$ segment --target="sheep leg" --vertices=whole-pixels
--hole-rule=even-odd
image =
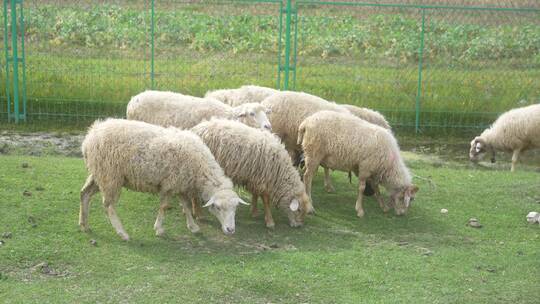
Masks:
[[[373,188],[375,197],[380,207],[383,211],[385,213],[387,213],[390,209],[390,207],[385,204],[384,201],[383,197],[381,196],[380,191],[378,184],[371,182],[372,188]]]
[[[520,152],[520,150],[518,149],[516,150],[514,150],[513,153],[512,159],[511,172],[513,172],[515,171],[515,167],[517,163]]]
[[[262,197],[264,207],[265,219],[266,227],[272,229],[276,226],[275,225],[272,215],[270,205],[270,200],[269,195],[265,194]]]
[[[199,219],[202,218],[202,211],[199,203],[197,199],[193,198],[192,198],[191,202],[192,206],[193,217],[194,215],[195,219]]]
[[[112,226],[114,227],[118,235],[125,241],[129,241],[129,236],[125,231],[119,218],[118,217],[116,212],[114,208],[114,205],[118,200],[120,193],[119,189],[112,190],[104,192],[102,188],[103,199],[103,203],[104,207],[107,211],[108,216]]]
[[[169,195],[163,194],[160,197],[160,207],[158,211],[158,215],[156,219],[156,221],[154,225],[154,229],[156,233],[157,236],[161,236],[163,235],[165,231],[162,225],[164,220],[165,214],[165,210],[169,207],[170,197]]]
[[[199,232],[200,228],[199,227],[195,222],[192,216],[192,211],[190,207],[190,201],[184,198],[180,201],[182,201],[188,229],[193,233],[195,233]]]
[[[251,209],[251,215],[252,217],[256,217],[258,214],[257,204],[258,200],[258,195],[256,194],[252,194]]]
[[[330,176],[330,169],[324,167],[324,187],[326,191],[327,192],[331,193],[335,192],[335,189],[332,184]]]
[[[312,181],[314,174],[315,174],[320,163],[320,161],[312,158],[306,155],[305,160],[305,165],[306,169],[304,175],[304,183],[306,192],[309,196],[311,199],[311,191]]]
[[[98,192],[99,192],[99,188],[93,179],[92,175],[88,175],[87,179],[80,192],[80,205],[79,224],[82,231],[88,231],[89,229],[88,219],[90,203],[92,196]]]
[[[364,178],[359,178],[359,190],[355,208],[357,212],[357,216],[359,217],[363,217],[365,213],[363,209],[362,203],[363,197],[363,193],[365,189],[366,185],[366,179]]]

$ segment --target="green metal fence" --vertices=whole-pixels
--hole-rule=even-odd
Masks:
[[[402,1],[397,4],[385,3],[291,0],[165,1],[144,0],[90,1],[47,0],[43,1],[4,0],[3,45],[5,55],[1,58],[0,123],[10,121],[39,126],[51,124],[83,126],[100,117],[123,116],[130,97],[145,89],[171,90],[201,96],[208,90],[254,84],[309,92],[337,102],[361,105],[382,111],[396,127],[410,127],[419,131],[432,128],[444,129],[485,127],[501,112],[519,106],[540,102],[540,2],[483,0],[482,7],[449,5],[452,1],[433,1],[436,5],[416,5],[414,0]]]

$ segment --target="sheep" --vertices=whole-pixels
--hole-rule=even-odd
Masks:
[[[270,209],[270,205],[274,205],[286,211],[290,226],[294,227],[301,226],[306,212],[312,212],[312,206],[299,175],[292,163],[283,145],[277,137],[271,133],[249,127],[234,121],[219,119],[213,119],[207,122],[203,122],[191,129],[196,134],[200,136],[203,141],[209,148],[227,176],[231,178],[236,185],[243,186],[253,194],[252,207],[252,216],[256,215],[257,211],[256,207],[258,196],[262,197],[265,215],[265,223],[268,228],[273,228],[275,224]]]
[[[383,115],[376,111],[367,108],[363,108],[352,105],[346,104],[341,104],[340,106],[348,110],[353,115],[373,124],[378,125],[386,129],[391,130],[390,126]],[[328,192],[335,192],[335,189],[331,182],[330,175],[330,170],[324,166],[324,189]],[[368,189],[364,194],[368,195],[372,195],[372,191]]]
[[[476,163],[484,157],[486,152],[491,153],[491,162],[495,163],[495,157],[496,151],[500,151],[513,152],[511,169],[511,173],[515,171],[515,167],[520,153],[527,150],[540,148],[540,104],[537,104],[529,106],[513,109],[500,115],[490,128],[484,130],[482,134],[474,138],[470,144],[469,156],[471,161]]]
[[[205,98],[211,98],[219,100],[222,102],[234,107],[242,104],[249,103],[259,103],[263,100],[269,96],[281,91],[270,88],[252,85],[246,85],[236,89],[223,89],[219,90],[209,91],[205,94]]]
[[[373,124],[378,125],[386,129],[391,130],[391,128],[389,124],[383,115],[376,111],[370,109],[347,104],[341,104],[341,106],[347,109],[353,115]]]
[[[343,108],[336,104],[327,101],[319,97],[301,92],[284,91],[279,93],[274,94],[263,100],[261,104],[270,109],[270,113],[269,117],[272,125],[272,131],[281,138],[292,159],[297,161],[301,148],[297,143],[298,128],[304,119],[318,111],[327,110],[343,113],[350,113],[347,109]]]
[[[358,176],[359,182],[359,190],[355,208],[359,218],[364,216],[362,201],[363,192],[366,186],[366,181],[369,180],[379,204],[384,211],[388,211],[388,207],[384,202],[380,194],[378,185],[382,184],[391,194],[391,201],[389,205],[393,205],[397,215],[402,215],[406,213],[418,190],[417,186],[413,185],[411,176],[401,157],[397,142],[393,136],[388,130],[376,125],[369,123],[350,114],[327,111],[320,111],[304,120],[298,130],[298,142],[304,150],[306,169],[304,175],[305,189],[311,198],[311,185],[313,176],[320,164],[331,169],[354,172]]]
[[[218,218],[225,234],[232,234],[235,230],[234,216],[238,204],[245,204],[233,190],[233,185],[230,179],[226,177],[209,150],[198,136],[189,131],[182,131],[175,128],[164,128],[142,122],[119,119],[108,119],[104,121],[96,121],[90,128],[82,144],[82,154],[89,174],[80,193],[80,206],[79,225],[84,232],[89,229],[88,216],[91,197],[98,192],[102,193],[103,203],[112,225],[123,240],[129,240],[129,235],[125,232],[113,206],[118,200],[122,186],[140,192],[158,193],[160,197],[160,210],[154,226],[157,236],[164,234],[163,224],[164,210],[175,195],[181,197],[184,208],[191,209],[187,203],[189,199],[199,198],[206,202],[205,207],[209,207],[210,212]],[[186,212],[187,226],[192,233],[198,232],[199,228],[191,216],[191,212]]]
[[[172,126],[182,129],[188,129],[194,126],[200,122],[215,117],[231,119],[237,120],[247,125],[252,127],[270,130],[271,126],[266,114],[267,110],[265,107],[257,103],[248,103],[240,105],[234,108],[217,100],[208,98],[200,98],[171,92],[159,91],[146,91],[133,97],[127,106],[126,115],[129,120],[138,120],[167,127]]]

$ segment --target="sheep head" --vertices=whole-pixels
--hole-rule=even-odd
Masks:
[[[223,233],[228,235],[235,233],[235,215],[236,209],[239,204],[249,205],[237,196],[233,191],[229,190],[226,190],[215,193],[210,199],[203,207],[207,207],[210,213],[212,213],[219,221],[222,227]]]
[[[246,103],[233,108],[234,119],[235,119],[251,127],[271,131],[271,124],[267,116],[270,113],[268,108],[260,104],[256,103]]]
[[[488,145],[484,139],[484,138],[477,136],[471,141],[469,155],[471,161],[476,163],[477,162],[481,160],[482,160],[485,155],[486,152],[491,151],[492,156],[491,158],[491,162],[495,164],[495,153],[493,149]]]
[[[416,185],[411,185],[399,189],[391,195],[391,205],[393,205],[396,215],[405,215],[411,205],[412,201],[414,201],[416,193],[419,189]]]
[[[310,213],[314,211],[311,201],[308,195],[304,191],[300,194],[295,196],[289,202],[285,202],[285,210],[289,219],[289,225],[292,227],[299,227],[303,225],[306,213]]]

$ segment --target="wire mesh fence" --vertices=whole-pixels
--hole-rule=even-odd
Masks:
[[[395,126],[415,127],[419,130],[431,128],[478,128],[489,124],[500,112],[519,106],[540,102],[540,2],[527,0],[501,1],[494,0],[466,1],[425,0],[352,2],[296,0],[158,1],[149,0],[79,1],[54,0],[38,1],[4,0],[4,20],[2,24],[4,56],[0,56],[0,122],[5,123],[14,104],[12,3],[20,3],[24,10],[24,22],[15,29],[15,40],[25,44],[25,53],[17,56],[22,60],[17,64],[26,74],[26,83],[19,82],[26,91],[26,124],[44,125],[51,124],[85,126],[98,117],[123,116],[130,97],[146,89],[170,90],[200,96],[210,89],[239,87],[245,83],[306,91],[337,102],[361,105],[382,111]]]

